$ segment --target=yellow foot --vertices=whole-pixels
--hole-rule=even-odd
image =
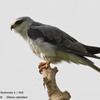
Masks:
[[[44,68],[48,68],[50,66],[50,62],[41,62],[38,67],[39,69],[40,74]]]

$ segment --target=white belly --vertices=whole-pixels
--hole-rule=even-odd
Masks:
[[[52,58],[56,57],[56,50],[55,52],[56,46],[53,45],[49,43],[45,42],[44,42],[42,38],[39,38],[35,40],[28,39],[27,41],[31,48],[34,53],[39,57],[43,59],[48,60],[45,58],[51,58],[54,57]]]
[[[39,38],[35,40],[34,41],[30,39],[27,40],[27,41],[31,48],[34,53],[39,57],[45,60],[46,61],[52,62],[53,63],[57,63],[61,61],[62,60],[64,60],[68,62],[73,62],[77,64],[81,64],[86,65],[88,64],[83,60],[85,59],[81,59],[83,58],[77,56],[73,54],[68,53],[59,51],[57,50],[56,52],[56,46],[53,45],[49,43],[45,42],[44,42],[42,38]]]

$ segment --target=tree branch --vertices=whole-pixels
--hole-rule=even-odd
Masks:
[[[49,98],[49,100],[69,100],[71,97],[70,93],[66,91],[64,92],[61,91],[58,87],[56,83],[56,79],[55,78],[56,74],[58,71],[59,70],[55,67],[56,68],[52,68],[49,66],[48,68],[44,68],[41,73],[43,76],[44,85],[46,85]]]

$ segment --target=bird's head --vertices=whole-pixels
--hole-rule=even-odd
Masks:
[[[26,34],[27,30],[28,29],[31,24],[32,26],[33,20],[29,17],[21,17],[17,18],[13,24],[11,26],[11,31],[13,28],[13,30],[23,36],[24,35]]]

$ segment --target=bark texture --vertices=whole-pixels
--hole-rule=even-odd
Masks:
[[[69,92],[68,91],[62,92],[58,87],[56,83],[56,77],[55,79],[56,74],[58,71],[59,70],[55,67],[56,68],[52,68],[49,66],[48,68],[44,68],[41,73],[43,76],[44,85],[46,86],[49,98],[49,100],[70,100],[71,96]]]

